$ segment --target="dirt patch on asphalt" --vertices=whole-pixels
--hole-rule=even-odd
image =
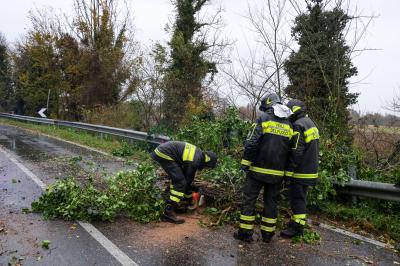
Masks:
[[[162,246],[175,245],[178,243],[194,238],[200,237],[207,230],[200,226],[200,220],[204,220],[206,218],[204,216],[193,214],[188,215],[178,215],[185,219],[185,223],[181,224],[174,224],[165,222],[153,223],[147,225],[138,232],[136,236],[131,236],[136,238],[134,240],[146,247],[157,246]]]

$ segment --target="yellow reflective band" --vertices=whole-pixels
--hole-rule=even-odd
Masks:
[[[293,134],[293,131],[290,125],[277,122],[273,121],[265,121],[267,122],[262,122],[263,133],[265,134],[265,133],[277,135],[285,137],[291,138]]]
[[[293,114],[294,113],[302,109],[301,108],[300,106],[293,106],[292,109]]]
[[[291,177],[296,178],[318,178],[318,173],[312,174],[305,174],[297,173],[293,173],[293,176]]]
[[[183,197],[184,195],[184,193],[171,189],[170,192],[172,194],[176,196]]]
[[[250,216],[242,215],[241,213],[240,218],[241,220],[246,221],[255,221],[255,216]]]
[[[252,230],[254,227],[254,225],[240,223],[239,227],[245,229]]]
[[[184,197],[187,198],[192,198],[192,194],[184,194]]]
[[[173,162],[173,158],[172,158],[169,156],[161,152],[156,148],[155,150],[154,150],[157,156],[164,159],[168,160],[172,160]]]
[[[299,224],[304,225],[306,224],[306,221],[301,219],[292,219],[293,221]]]
[[[294,214],[292,217],[295,219],[306,219],[307,214]]]
[[[276,230],[276,226],[270,227],[262,225],[261,224],[260,229],[267,232],[274,232]]]
[[[187,143],[186,142],[184,152],[182,158],[183,161],[193,161],[195,153],[196,147],[194,145]]]
[[[275,218],[270,218],[262,217],[262,221],[268,223],[276,223],[277,221],[277,219]]]
[[[206,153],[205,156],[205,162],[209,162],[211,159]]]
[[[252,162],[244,159],[242,159],[241,162],[241,164],[247,166],[251,166]]]
[[[169,199],[170,198],[173,202],[174,201],[178,203],[181,201],[180,198],[178,198],[174,196],[170,195]]]
[[[294,173],[293,172],[285,171],[285,176],[292,177]]]
[[[170,184],[170,188],[173,189],[174,188],[173,184]]]
[[[298,146],[298,144],[300,137],[300,133],[298,131],[294,131],[293,133],[293,137],[297,138],[296,139],[295,145],[296,146],[292,147],[292,149],[296,150]]]
[[[304,132],[305,140],[306,143],[308,143],[312,141],[313,140],[319,139],[320,135],[319,137],[319,132],[317,128],[315,127],[313,127],[309,129]]]
[[[262,168],[258,167],[251,166],[250,169],[250,171],[256,172],[258,173],[274,175],[278,176],[282,176],[284,175],[284,171],[275,170]]]

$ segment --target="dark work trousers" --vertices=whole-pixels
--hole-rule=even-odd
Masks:
[[[174,190],[185,193],[188,183],[185,177],[182,169],[176,162],[161,159],[157,162],[159,162],[161,166],[167,174],[168,176],[171,180]]]
[[[171,181],[172,185],[170,188],[170,196],[166,200],[167,205],[178,207],[179,202],[185,200],[185,194],[188,187],[188,183],[183,172],[181,167],[174,161],[172,161],[161,159],[156,160],[161,166],[167,174]],[[180,192],[178,193],[173,193],[173,191]],[[182,195],[178,195],[179,193],[183,193]]]
[[[262,188],[264,187],[264,205],[263,216],[269,218],[276,218],[278,214],[277,208],[278,204],[281,182],[274,184],[265,183],[260,181],[253,178],[248,173],[246,181],[243,192],[244,192],[244,199],[242,207],[241,214],[248,216],[252,216],[255,215],[255,207],[257,199]]]
[[[298,183],[294,180],[291,180],[290,185],[290,198],[291,208],[293,212],[293,214],[306,214],[307,196],[308,186],[303,184]]]

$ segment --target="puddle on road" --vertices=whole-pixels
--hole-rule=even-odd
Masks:
[[[133,169],[135,166],[126,164],[122,161],[112,157],[105,156],[95,152],[58,140],[44,136],[34,134],[30,132],[20,129],[4,125],[0,126],[0,144],[14,153],[40,172],[40,176],[45,178],[50,176],[54,177],[61,178],[77,174],[78,176],[82,176],[82,172],[89,172],[99,174],[103,176],[110,175],[118,171]]]
[[[24,159],[32,161],[44,161],[49,159],[49,155],[41,148],[41,149],[34,147],[38,145],[36,141],[32,139],[27,138],[24,136],[15,136],[5,135],[4,132],[0,132],[0,144],[8,149],[12,151]]]

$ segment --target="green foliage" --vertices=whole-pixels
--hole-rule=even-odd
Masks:
[[[9,50],[5,39],[0,32],[0,110],[9,111],[12,106],[13,100],[13,92],[11,74],[11,59],[9,54]]]
[[[204,21],[198,21],[197,17],[202,8],[206,5],[209,0],[173,0],[176,12],[176,16],[175,21],[172,27],[172,36],[169,44],[170,50],[170,62],[165,74],[165,99],[163,104],[165,115],[164,121],[168,126],[173,127],[180,124],[182,120],[187,114],[187,106],[191,100],[197,106],[203,99],[203,88],[202,84],[209,73],[212,77],[217,71],[215,62],[209,61],[204,54],[214,46],[207,42],[206,33],[200,34],[202,29],[211,24]],[[200,37],[195,36],[200,35]]]
[[[49,247],[51,243],[51,241],[49,240],[43,240],[41,244],[42,248],[47,249],[49,249]]]
[[[103,0],[96,1],[74,0],[76,8],[71,22],[65,22],[44,10],[31,13],[30,18],[32,26],[25,38],[18,44],[14,54],[15,95],[17,112],[21,114],[34,115],[41,107],[45,107],[47,103],[48,92],[50,91],[49,106],[49,113],[51,117],[76,120],[82,119],[82,113],[84,108],[92,109],[101,105],[112,105],[126,99],[126,95],[122,94],[123,88],[132,93],[138,81],[131,82],[130,77],[137,66],[136,57],[127,58],[126,51],[128,41],[125,23],[118,23],[116,13],[117,8],[116,3]]]
[[[155,184],[157,178],[154,167],[150,164],[145,162],[138,165],[134,171],[120,172],[111,177],[107,180],[105,189],[97,189],[92,179],[89,179],[88,183],[81,185],[73,178],[69,178],[64,180],[60,180],[49,186],[45,193],[36,201],[32,203],[32,211],[41,212],[46,219],[61,218],[67,220],[113,220],[116,216],[121,214],[126,215],[139,222],[149,222],[154,220],[158,220],[163,208],[163,200],[158,196],[162,194]]]
[[[292,241],[294,243],[303,243],[312,245],[317,244],[319,244],[321,241],[321,237],[319,233],[314,231],[308,230],[306,229],[304,232],[303,236],[298,236],[293,238]]]
[[[240,119],[238,110],[230,107],[225,114],[213,121],[202,120],[197,117],[193,117],[189,123],[178,132],[176,139],[182,140],[194,143],[203,149],[209,149],[218,152],[224,152],[226,148],[230,148],[231,153],[237,153],[236,149],[242,145],[249,128],[250,128],[250,124]]]
[[[348,114],[347,107],[357,102],[358,94],[349,92],[348,85],[351,77],[357,74],[357,70],[351,62],[351,50],[345,40],[346,27],[352,18],[346,14],[339,6],[331,10],[325,10],[323,1],[312,0],[308,8],[308,12],[298,15],[295,20],[295,24],[292,28],[292,35],[297,41],[299,45],[299,50],[291,54],[284,64],[284,68],[291,84],[286,88],[286,93],[291,97],[306,101],[311,117],[315,119],[322,132],[329,138],[339,135],[341,139],[349,139]]]
[[[114,156],[122,157],[126,157],[134,155],[137,151],[137,149],[135,146],[131,145],[128,143],[123,141],[121,147],[118,148],[113,150],[112,153]]]
[[[386,235],[400,244],[400,227],[398,226],[400,223],[400,204],[386,201],[379,202],[375,201],[365,201],[367,200],[352,205],[348,204],[344,204],[333,202],[328,202],[321,210],[331,218],[347,223],[346,222],[355,227],[354,229],[375,233],[381,236]],[[380,240],[384,241],[387,239],[382,239]]]
[[[244,182],[245,176],[244,172],[240,171],[240,160],[228,155],[224,155],[219,157],[219,161],[216,168],[211,170],[203,170],[201,174],[198,177],[202,180],[204,180],[209,182],[214,185],[212,186],[220,192],[216,198],[214,203],[216,207],[223,208],[234,205],[239,201],[240,201],[241,191]]]
[[[320,180],[318,184],[310,190],[308,197],[309,204],[319,206],[325,204],[329,196],[336,195],[336,192],[333,187],[332,183],[343,184],[351,179],[348,172],[351,167],[355,167],[359,165],[359,158],[358,154],[342,142],[338,140],[328,139],[320,139],[320,155],[319,174]]]
[[[400,165],[394,166],[388,169],[384,169],[382,170],[367,165],[363,165],[360,168],[358,179],[372,181],[378,182],[389,183],[397,185],[400,185]]]

